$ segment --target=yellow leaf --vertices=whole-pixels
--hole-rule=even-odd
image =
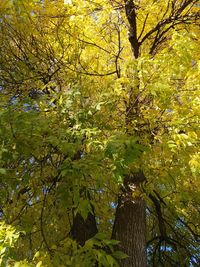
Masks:
[[[42,261],[39,261],[36,266],[37,267],[41,267],[42,265]]]

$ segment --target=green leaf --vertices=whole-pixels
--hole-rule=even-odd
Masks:
[[[114,251],[112,254],[113,257],[119,260],[120,260],[124,259],[128,257],[129,256],[121,251]]]
[[[6,169],[2,168],[0,168],[0,174],[5,175],[6,173]]]
[[[111,267],[113,267],[116,262],[112,256],[108,255],[106,255],[106,258],[108,262],[108,266]]]

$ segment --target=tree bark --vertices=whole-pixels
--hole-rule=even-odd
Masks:
[[[140,184],[145,178],[141,171],[140,172],[131,176],[125,177],[124,184],[123,188],[121,189],[121,193],[118,200],[118,205],[116,211],[115,220],[113,228],[112,238],[120,241],[119,248],[118,248],[128,255],[128,258],[121,261],[121,267],[146,267],[146,225],[145,204],[144,200],[139,196],[139,190]],[[136,196],[133,196],[135,192]]]
[[[89,211],[87,218],[85,219],[82,217],[80,213],[77,213],[74,219],[72,227],[70,233],[71,238],[76,241],[79,245],[84,246],[85,242],[89,239],[93,237],[98,231],[97,227],[96,222],[95,216],[91,213]]]
[[[71,228],[70,233],[69,233],[72,239],[76,241],[79,245],[84,246],[85,242],[89,239],[96,235],[98,231],[96,222],[95,211],[94,206],[90,203],[92,211],[93,212],[88,212],[88,214],[85,220],[79,212],[73,217],[73,222]],[[79,192],[82,197],[89,200],[90,202],[91,198],[91,197],[89,192],[85,186],[83,186],[80,190]],[[82,151],[76,151],[78,152],[74,155],[73,160],[79,160],[81,159]]]

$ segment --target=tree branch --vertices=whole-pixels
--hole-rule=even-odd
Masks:
[[[129,24],[129,39],[133,53],[135,58],[138,58],[139,54],[139,43],[137,37],[137,29],[136,12],[136,6],[133,0],[125,0],[125,6],[126,16],[128,20]]]
[[[175,6],[175,0],[172,4],[172,11],[170,15],[170,16],[165,19],[163,19],[157,23],[158,24],[147,33],[145,35],[139,43],[139,46],[144,42],[151,36],[155,33],[157,32],[156,40],[154,41],[154,45],[159,42],[159,38],[169,31],[175,25],[183,23],[184,24],[190,20],[194,19],[195,20],[200,16],[199,12],[190,15],[186,14],[182,16],[181,15],[186,8],[191,4],[193,5],[199,1],[189,0],[188,1],[184,1],[180,8],[176,9]],[[167,24],[171,24],[164,32],[162,32],[162,30]],[[167,7],[167,11],[169,9],[168,5]]]

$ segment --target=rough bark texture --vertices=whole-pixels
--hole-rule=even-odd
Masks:
[[[135,192],[139,192],[139,185],[143,179],[143,173],[138,173],[133,176],[126,177],[124,183],[121,193],[118,200],[118,206],[116,210],[115,222],[114,223],[112,238],[120,241],[119,249],[126,253],[129,257],[121,261],[121,267],[146,267],[146,225],[145,204],[144,200],[139,196],[133,196]]]

